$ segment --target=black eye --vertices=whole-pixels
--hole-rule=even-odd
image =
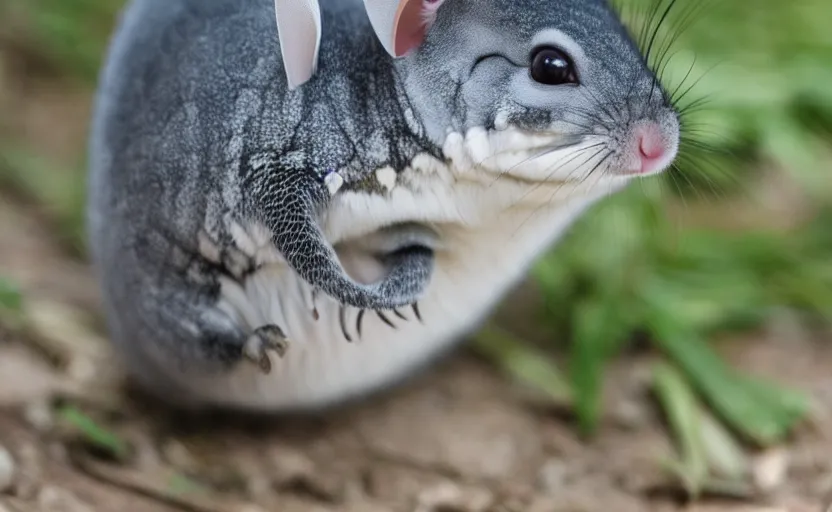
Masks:
[[[531,76],[537,82],[547,85],[552,85],[573,84],[578,82],[577,75],[574,64],[568,55],[563,51],[553,47],[541,47],[534,50],[531,57]]]

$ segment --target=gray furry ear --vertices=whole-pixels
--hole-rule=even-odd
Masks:
[[[372,25],[380,41],[390,55],[397,58],[405,55],[419,47],[424,40],[427,32],[434,20],[437,10],[444,0],[365,0],[365,6]]]
[[[310,79],[316,70],[321,38],[321,19],[320,8],[317,0],[275,0],[275,11],[282,56],[290,90],[295,89]]]

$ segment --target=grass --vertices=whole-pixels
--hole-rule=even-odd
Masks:
[[[22,306],[22,298],[20,293],[16,286],[10,281],[0,275],[0,312],[16,312],[20,310]]]
[[[131,454],[131,448],[128,443],[116,434],[108,430],[75,406],[66,405],[60,407],[57,412],[62,425],[80,440],[87,445],[115,460],[124,460]]]
[[[720,453],[739,453],[740,441],[759,447],[780,443],[809,410],[806,398],[799,392],[737,374],[715,355],[708,341],[723,333],[757,328],[775,313],[787,311],[809,322],[826,323],[832,316],[832,181],[829,177],[832,154],[832,37],[826,22],[832,15],[832,6],[825,0],[806,0],[793,4],[772,0],[679,1],[655,41],[653,64],[659,66],[664,55],[673,55],[662,74],[671,89],[681,93],[695,83],[685,102],[690,107],[684,118],[688,138],[678,168],[663,178],[644,182],[594,209],[576,225],[564,242],[534,269],[547,303],[539,319],[550,331],[553,340],[570,340],[568,371],[563,374],[550,359],[549,347],[534,348],[495,327],[482,333],[477,348],[515,378],[573,406],[583,433],[592,434],[600,416],[600,390],[605,367],[636,335],[649,339],[665,361],[656,368],[655,389],[680,447],[678,459],[669,465],[692,495],[714,484],[714,473],[738,474],[739,457],[719,459]],[[0,8],[0,14],[26,20],[25,42],[62,74],[92,84],[112,20],[121,2],[114,0],[42,0],[35,9],[29,0],[12,0]],[[724,204],[747,189],[762,163],[779,167],[797,184],[816,217],[788,232],[762,226],[740,232],[674,224],[667,215],[671,205]],[[43,204],[57,221],[63,236],[80,241],[82,191],[72,183],[53,180],[57,164],[0,144],[0,176]],[[651,22],[647,7],[653,0],[622,0],[635,28]],[[20,301],[12,287],[0,279],[0,304]],[[684,26],[685,30],[671,48],[667,36]],[[695,24],[687,16],[695,8],[702,9]],[[706,107],[698,101],[705,95],[709,101]],[[672,0],[659,0],[662,9]]]
[[[23,194],[40,206],[46,216],[54,226],[64,246],[75,256],[82,256],[85,250],[84,225],[84,209],[86,189],[85,172],[76,168],[66,169],[25,148],[0,142],[0,185]]]
[[[29,0],[5,0],[0,10],[3,19],[22,20],[21,26],[12,26],[12,36],[22,39],[26,45],[35,50],[38,57],[53,67],[56,72],[76,80],[92,82],[97,74],[103,49],[109,36],[115,18],[123,3],[121,0],[39,0],[35,3]],[[4,32],[0,28],[0,36]]]

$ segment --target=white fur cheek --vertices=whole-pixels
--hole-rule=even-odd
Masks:
[[[511,127],[501,126],[499,130],[489,131],[482,127],[471,128],[464,134],[449,132],[442,149],[451,161],[453,169],[458,176],[473,177],[479,170],[498,175],[506,175],[533,182],[546,182],[583,181],[592,172],[600,176],[606,174],[606,163],[610,160],[607,140],[600,137],[588,137],[580,144],[555,150],[566,134],[551,133],[543,134],[530,133]]]
[[[540,148],[512,153],[506,153],[499,156],[497,160],[500,168],[508,170],[513,176],[537,182],[554,181],[581,181],[585,179],[592,173],[601,178],[607,170],[605,165],[611,158],[605,141],[592,138],[579,145],[560,149],[549,150]]]
[[[492,154],[483,160],[488,164],[482,166],[492,172],[504,173],[517,178],[535,182],[547,182],[582,181],[591,173],[596,173],[600,176],[606,173],[608,163],[611,159],[610,151],[607,147],[607,140],[600,137],[588,137],[580,144],[557,149],[560,137],[556,134],[545,136],[525,133],[515,129],[508,129],[503,131],[490,133],[488,145]]]

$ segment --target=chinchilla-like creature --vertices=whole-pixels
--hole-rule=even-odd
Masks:
[[[638,177],[659,173],[673,162],[679,146],[679,115],[612,8],[602,0],[366,0],[321,0],[315,47],[301,58],[280,49],[293,37],[291,22],[275,26],[275,0],[132,0],[123,15],[102,73],[94,111],[89,190],[89,233],[112,338],[134,376],[157,394],[178,404],[268,410],[305,409],[325,406],[393,384],[444,351],[477,326],[526,270],[589,206]]]

